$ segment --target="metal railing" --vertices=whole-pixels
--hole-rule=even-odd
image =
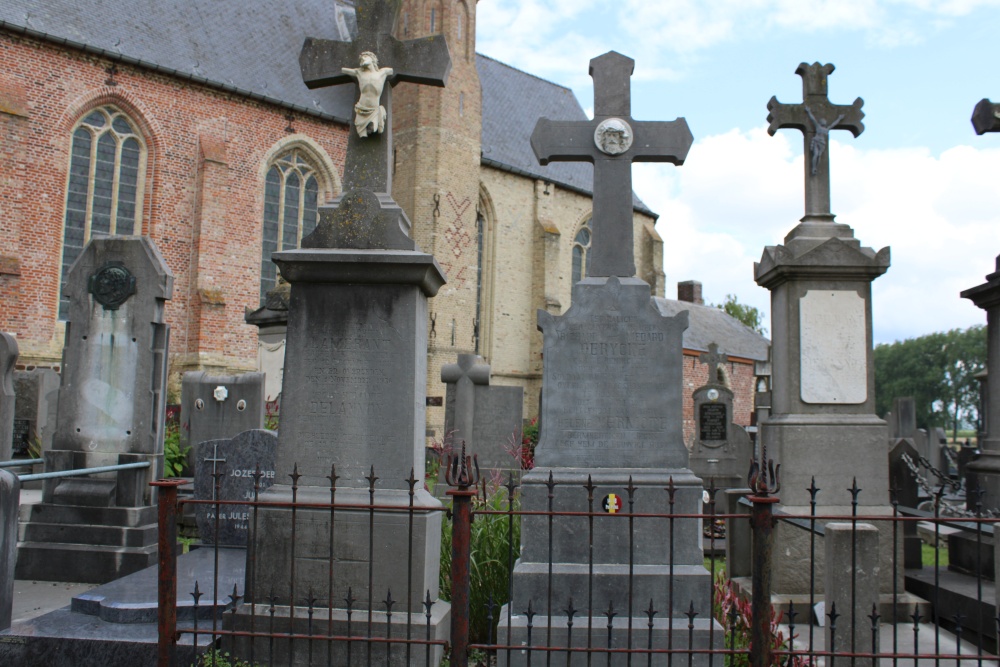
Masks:
[[[179,500],[176,480],[154,482],[160,490],[160,665],[170,665],[180,637],[189,637],[196,646],[212,646],[259,664],[399,664],[437,667],[441,648],[455,667],[477,664],[472,657],[491,653],[500,665],[623,665],[795,667],[924,664],[996,665],[993,642],[1000,624],[989,582],[980,567],[974,579],[975,634],[966,620],[944,611],[941,578],[947,571],[937,549],[926,575],[935,586],[925,602],[906,599],[900,549],[904,526],[922,522],[969,529],[980,545],[998,519],[990,517],[944,518],[939,511],[942,491],[931,514],[900,507],[892,499],[884,512],[870,512],[856,483],[845,498],[824,500],[813,482],[809,512],[796,518],[778,511],[778,468],[755,466],[751,472],[748,513],[717,513],[715,485],[709,480],[706,512],[679,513],[673,479],[662,489],[622,487],[617,512],[602,508],[591,479],[582,488],[549,478],[547,506],[526,510],[517,503],[524,486],[514,481],[487,489],[471,460],[461,457],[452,461],[446,477],[449,485],[450,557],[441,568],[451,604],[451,621],[446,640],[434,632],[432,590],[424,591],[423,615],[414,612],[422,602],[413,598],[415,479],[410,475],[409,506],[377,504],[375,471],[369,475],[369,503],[339,501],[336,468],[331,470],[328,502],[299,502],[297,473],[292,476],[292,502],[262,501],[258,468],[251,500],[218,500],[224,471],[216,471],[216,500]],[[219,545],[214,546],[215,571],[188,591],[177,591],[176,520],[184,504],[213,508],[217,523],[225,507],[245,508],[248,534],[246,585],[252,587],[264,569],[274,568],[256,553],[260,513],[278,508],[289,510],[290,552],[284,577],[289,590],[258,592],[220,590]],[[727,561],[716,556],[716,530],[704,532],[709,586],[683,601],[675,584],[675,530],[691,520],[712,526],[720,519],[728,522],[727,540],[735,527],[749,527],[750,580],[729,582],[724,575]],[[881,529],[893,570],[890,599],[863,610],[857,601],[867,585],[861,566],[864,557],[855,534],[868,523]],[[829,522],[851,525],[847,603],[836,602],[819,611],[823,541],[831,536]],[[797,565],[807,572],[808,594],[795,599],[772,597],[776,527],[794,519],[790,537],[808,545]],[[311,516],[324,517],[330,534],[319,540],[325,550],[323,590],[295,590],[296,530],[315,530]],[[568,599],[555,599],[553,534],[569,519],[579,530],[581,584]],[[354,544],[353,555],[367,571],[367,590],[340,589],[348,563],[335,553],[340,522],[368,519],[368,544]],[[517,531],[531,521],[548,559],[539,572],[538,589],[517,599],[514,582],[521,544]],[[614,526],[623,527],[620,547],[629,575],[619,590],[598,592],[594,587],[604,564],[593,554]],[[660,531],[668,550],[660,559],[665,567],[653,599],[639,599],[640,552],[649,531]],[[410,532],[409,550],[380,554],[372,540],[375,514],[396,513]],[[408,574],[406,596],[389,590],[383,599],[373,590],[374,572],[388,564]],[[487,556],[473,528],[483,532],[489,523],[507,539],[504,553]],[[506,576],[484,599],[484,571],[489,564]],[[552,499],[570,487],[580,500],[578,508],[557,508]],[[635,500],[655,491],[661,511],[635,511]],[[825,506],[850,507],[845,513],[823,513]],[[319,558],[313,549],[301,562]],[[178,620],[179,607],[188,618]]]
[[[45,463],[43,458],[35,458],[31,459],[9,460],[0,462],[0,468],[22,467]]]
[[[135,469],[149,468],[151,465],[149,461],[123,464],[119,464],[89,468],[58,471],[30,474],[19,474],[18,478],[22,482],[84,476],[94,474],[113,472]]]

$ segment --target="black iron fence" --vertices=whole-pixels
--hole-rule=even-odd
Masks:
[[[176,665],[179,656],[209,651],[201,664],[216,665],[225,652],[258,665],[641,665],[747,667],[834,665],[994,664],[1000,618],[995,603],[992,544],[994,518],[975,510],[954,518],[943,486],[932,500],[932,512],[900,507],[891,493],[883,507],[863,504],[863,489],[853,488],[825,497],[813,483],[806,512],[778,510],[777,470],[752,468],[747,490],[726,492],[726,507],[711,482],[694,512],[672,477],[659,487],[629,481],[612,493],[593,477],[576,484],[532,472],[541,502],[522,503],[526,483],[510,475],[501,483],[480,480],[474,463],[459,457],[449,467],[447,501],[433,509],[414,501],[424,486],[412,474],[401,491],[410,502],[381,502],[377,475],[369,473],[368,502],[347,501],[335,468],[323,501],[299,488],[297,474],[290,477],[291,498],[279,500],[260,490],[261,471],[255,472],[253,497],[236,500],[179,500],[176,481],[158,481],[160,516],[160,665]],[[178,590],[177,516],[184,503],[211,507],[217,523],[227,507],[238,507],[248,526],[244,576],[228,588],[233,553],[212,545],[213,561],[188,590]],[[287,572],[261,558],[258,536],[263,513],[287,509]],[[443,524],[441,579],[418,590],[427,566],[420,559],[438,547],[420,540],[438,532],[414,529],[436,516]],[[393,531],[408,531],[407,547],[386,553],[378,525],[388,517]],[[904,563],[904,543],[919,538],[922,563]],[[345,550],[338,546],[348,534],[365,536]],[[947,567],[949,553],[965,564],[961,573]],[[957,529],[966,536],[945,546]],[[398,589],[378,587],[391,579]],[[698,544],[689,544],[695,524]],[[225,470],[216,472],[217,490]]]

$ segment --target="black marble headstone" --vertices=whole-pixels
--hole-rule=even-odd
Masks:
[[[723,441],[727,439],[727,424],[729,417],[726,405],[718,403],[703,403],[699,409],[699,425],[701,440],[716,441]]]
[[[275,457],[278,443],[277,432],[263,430],[248,430],[231,439],[211,440],[199,443],[196,454],[194,490],[196,500],[215,500],[216,483],[215,474],[220,473],[218,499],[222,501],[253,500],[255,484],[254,475],[259,464],[261,474],[258,490],[262,492],[275,483]],[[216,518],[216,505],[199,503],[196,507],[196,522],[203,543],[230,546],[246,546],[251,516],[251,506],[230,504],[219,505],[218,522]]]

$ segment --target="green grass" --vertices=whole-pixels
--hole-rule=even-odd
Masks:
[[[922,544],[922,565],[931,567],[935,566],[935,549],[930,545],[926,544]],[[947,548],[937,548],[938,556],[937,566],[938,565],[943,567],[949,564]]]

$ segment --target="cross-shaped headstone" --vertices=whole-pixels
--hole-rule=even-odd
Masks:
[[[984,98],[975,106],[971,120],[977,135],[981,135],[990,132],[1000,132],[1000,104],[992,103],[990,99]]]
[[[725,354],[719,354],[717,344],[713,342],[708,347],[708,351],[699,355],[699,361],[709,366],[709,373],[708,375],[710,384],[716,384],[719,382],[718,375],[718,369],[719,365],[727,362],[729,357]]]
[[[357,36],[353,42],[307,38],[299,58],[304,81],[309,89],[356,82],[343,68],[358,68],[362,52],[372,52],[378,57],[378,68],[392,68],[381,97],[386,113],[384,132],[362,138],[353,129],[349,134],[343,186],[345,191],[357,188],[386,193],[391,192],[390,157],[392,153],[391,118],[391,86],[404,82],[444,87],[452,66],[444,36],[439,35],[404,41],[397,40],[392,35],[402,0],[358,0],[355,4]]]
[[[586,161],[594,164],[592,232],[593,242],[588,264],[588,275],[602,277],[631,277],[635,275],[633,236],[633,204],[631,162],[666,162],[681,166],[694,139],[684,118],[668,121],[636,121],[631,117],[630,78],[635,66],[632,59],[613,51],[590,60],[590,74],[594,81],[594,119],[590,121],[555,121],[545,118],[539,120],[531,136],[531,145],[541,165],[559,161]]]
[[[461,441],[467,441],[471,448],[474,424],[475,399],[474,394],[476,385],[489,385],[490,368],[480,356],[471,354],[458,354],[457,363],[443,365],[441,369],[442,382],[455,385],[454,396],[454,404],[451,408],[453,417],[451,438],[453,446],[457,448]]]
[[[778,129],[790,128],[802,130],[804,141],[805,185],[805,219],[831,220],[829,157],[828,146],[829,132],[834,129],[850,131],[856,139],[864,130],[862,106],[864,101],[859,97],[850,105],[834,105],[828,99],[828,77],[835,69],[833,64],[801,63],[794,73],[802,77],[803,91],[803,104],[781,104],[774,95],[767,104],[769,125],[768,133],[773,136]]]

